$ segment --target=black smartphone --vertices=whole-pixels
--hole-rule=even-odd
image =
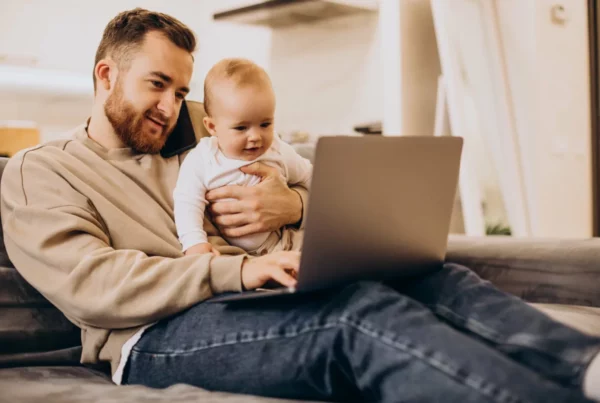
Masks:
[[[184,101],[182,105],[176,125],[173,131],[161,151],[161,156],[164,158],[168,158],[179,154],[196,146],[196,138],[186,102]]]

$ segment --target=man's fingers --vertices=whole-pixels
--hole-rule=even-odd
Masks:
[[[299,271],[300,261],[300,252],[293,252],[285,252],[278,256],[277,260],[280,266],[285,269],[292,269],[295,271]]]
[[[245,173],[262,177],[275,176],[279,176],[279,173],[277,169],[268,165],[258,162],[240,168],[241,171]]]
[[[219,226],[224,228],[227,227],[238,227],[246,225],[250,222],[248,216],[245,214],[239,213],[237,214],[219,215],[214,218],[214,222]]]
[[[259,232],[263,231],[260,223],[252,223],[239,227],[221,228],[221,233],[227,237],[234,238],[240,237]]]
[[[240,213],[242,210],[242,206],[239,201],[222,201],[217,203],[211,204],[209,207],[210,211],[213,216],[217,216],[227,214],[227,215]]]
[[[272,279],[283,285],[287,287],[295,287],[296,283],[297,283],[295,279],[290,275],[285,272],[285,271],[279,268],[274,268],[271,272],[270,274]]]
[[[243,186],[232,185],[230,186],[226,186],[214,189],[206,193],[206,199],[210,202],[214,202],[218,200],[231,198],[238,199],[242,196]]]
[[[212,247],[212,253],[216,256],[221,256],[221,253],[214,247]]]

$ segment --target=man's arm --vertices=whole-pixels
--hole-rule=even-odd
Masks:
[[[240,291],[242,287],[241,271],[245,256],[224,256],[200,255],[177,258],[150,256],[135,250],[114,250],[102,219],[84,196],[71,187],[68,182],[50,169],[43,159],[30,154],[24,164],[22,155],[10,161],[2,178],[1,205],[6,248],[10,258],[25,279],[77,324],[112,329],[131,327],[150,323],[181,311],[204,299],[225,291]]]

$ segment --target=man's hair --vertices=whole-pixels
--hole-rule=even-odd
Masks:
[[[135,50],[142,45],[147,33],[152,32],[159,32],[166,36],[173,44],[191,53],[195,52],[196,40],[194,33],[184,24],[178,20],[168,15],[139,8],[122,12],[112,19],[106,27],[96,53],[94,68],[100,60],[109,56],[123,69],[130,60]],[[96,88],[96,80],[95,73],[93,73],[94,91]]]
[[[213,102],[214,92],[214,87],[224,81],[231,81],[236,86],[252,84],[255,85],[267,85],[271,86],[271,81],[266,71],[255,63],[247,59],[239,58],[228,58],[220,61],[211,68],[207,74],[204,83],[204,107],[208,116],[211,116],[211,106]]]

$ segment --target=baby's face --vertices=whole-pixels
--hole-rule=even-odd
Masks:
[[[269,149],[273,141],[274,131],[273,126],[275,107],[275,99],[272,88],[268,86],[247,85],[243,86],[224,85],[216,88],[211,117],[214,127],[213,135],[217,136],[220,150],[229,158],[250,161],[256,159]]]

